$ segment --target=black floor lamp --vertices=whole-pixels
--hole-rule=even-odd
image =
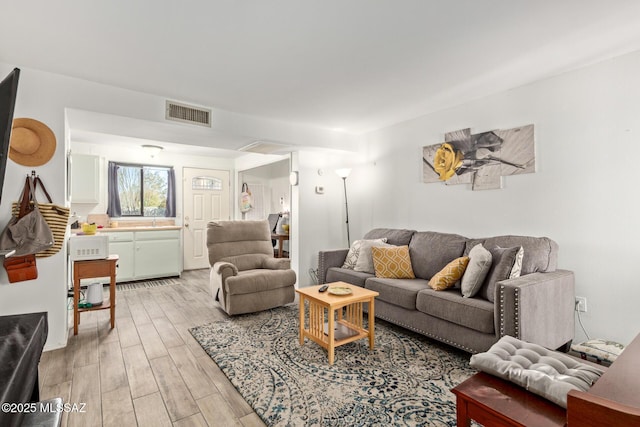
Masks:
[[[337,175],[343,179],[344,193],[345,200],[346,218],[346,227],[347,231],[348,247],[350,247],[350,241],[349,218],[349,213],[348,206],[347,193],[346,180],[352,170],[349,168],[344,168],[336,170]]]

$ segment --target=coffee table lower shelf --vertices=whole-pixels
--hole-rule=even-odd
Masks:
[[[369,331],[365,329],[356,329],[356,327],[344,321],[334,321],[334,347],[340,346],[369,336]],[[325,348],[328,348],[329,340],[329,322],[325,322],[322,330],[322,334],[315,335],[307,330],[303,330],[303,339],[305,337],[310,339]]]

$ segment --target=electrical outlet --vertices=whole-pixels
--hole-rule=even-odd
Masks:
[[[575,300],[575,310],[581,312],[587,312],[587,301],[586,297],[576,297]]]

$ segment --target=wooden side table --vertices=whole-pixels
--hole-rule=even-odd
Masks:
[[[272,239],[278,241],[278,254],[277,258],[283,258],[284,254],[283,248],[284,242],[284,240],[290,240],[289,234],[273,234],[272,232]]]
[[[115,325],[115,313],[116,301],[115,297],[116,285],[116,272],[117,262],[119,259],[119,255],[111,255],[104,259],[90,260],[78,260],[73,262],[73,282],[74,294],[73,298],[74,316],[74,335],[78,335],[78,326],[80,322],[80,313],[86,311],[110,309],[110,318],[111,328],[113,329]],[[80,289],[80,283],[81,279],[104,277],[110,277],[109,298],[100,305],[89,308],[78,308]]]
[[[333,295],[327,291],[323,293],[317,292],[321,286],[313,286],[295,290],[299,295],[299,333],[300,345],[304,344],[305,336],[328,350],[328,361],[331,366],[334,361],[335,347],[364,338],[368,338],[370,349],[374,348],[375,321],[374,308],[375,297],[379,295],[378,292],[373,291],[343,282],[328,283],[328,287],[335,286],[352,288],[352,294],[343,296]],[[363,318],[363,303],[368,303],[368,329],[364,329]],[[305,312],[305,300],[308,300],[308,316]],[[305,319],[308,317],[308,325],[305,329]]]

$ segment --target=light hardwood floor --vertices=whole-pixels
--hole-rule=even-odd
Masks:
[[[64,349],[43,352],[40,365],[40,382],[41,400],[58,397],[71,404],[84,404],[84,412],[68,412],[63,415],[62,426],[181,426],[264,426],[263,422],[235,389],[218,367],[202,349],[187,330],[191,327],[226,318],[226,314],[215,306],[208,290],[208,270],[186,271],[179,280],[180,284],[116,292],[116,327],[112,330],[109,326],[109,310],[82,313],[78,336],[73,335],[72,320],[67,345]]]

